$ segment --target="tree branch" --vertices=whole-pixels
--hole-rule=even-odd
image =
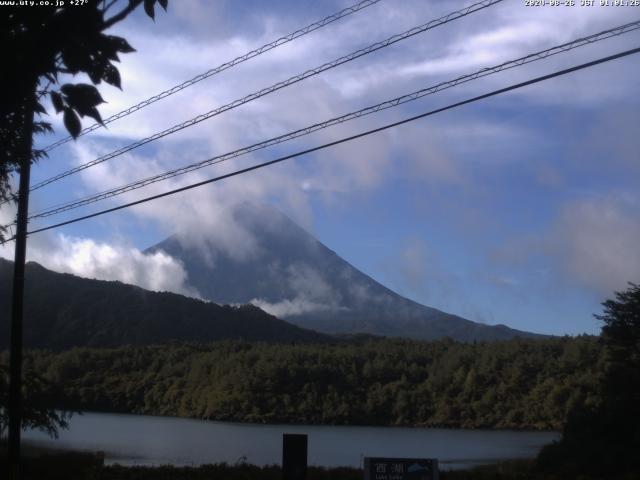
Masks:
[[[134,1],[129,3],[129,5],[118,13],[109,19],[105,21],[103,30],[107,29],[126,18],[129,14],[135,10],[140,3]]]
[[[106,5],[106,0],[103,0],[103,14],[107,12],[118,0],[112,0],[107,4]]]

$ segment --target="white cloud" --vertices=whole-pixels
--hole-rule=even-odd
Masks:
[[[280,274],[283,278],[283,286],[293,293],[292,298],[286,298],[277,302],[270,302],[261,298],[255,298],[248,302],[255,305],[271,314],[281,318],[313,312],[334,312],[345,308],[340,305],[341,299],[340,292],[335,291],[319,271],[307,264],[293,264]],[[279,265],[271,265],[278,272]]]
[[[302,296],[291,299],[286,299],[279,302],[271,303],[265,300],[256,298],[251,300],[249,303],[254,305],[270,314],[280,318],[286,318],[292,316],[324,311],[330,312],[332,308],[322,303],[314,302]]]
[[[153,143],[151,151],[136,154],[137,161],[162,169],[198,160],[261,140],[425,86],[425,78],[457,74],[462,70],[471,70],[599,29],[624,19],[623,9],[527,9],[506,2],[366,57],[295,85]],[[112,150],[115,139],[137,139],[199,114],[389,35],[447,13],[454,8],[448,1],[435,4],[410,2],[401,6],[383,2],[223,73],[125,118],[94,134],[97,141],[89,150],[106,142],[102,152]],[[130,39],[139,52],[124,56],[121,70],[125,87],[123,92],[107,89],[102,113],[106,116],[260,45],[312,19],[298,20],[271,14],[261,19],[252,17],[252,23],[262,23],[261,28],[235,30],[215,39],[174,29],[161,36],[152,25],[121,24],[118,33]],[[284,185],[282,197],[294,208],[290,200],[300,201],[304,197],[297,191],[302,181],[333,196],[335,192],[368,191],[384,184],[400,142],[390,145],[390,135],[379,134],[363,141],[322,152],[313,180],[297,177],[295,168],[264,180]],[[202,2],[192,1],[183,7],[177,6],[161,21],[171,24],[171,14],[191,26],[203,24],[220,25],[221,15],[232,16],[231,4],[227,3],[212,7]],[[284,147],[288,151],[359,131],[382,122],[377,116],[314,135]],[[450,179],[459,178],[461,169],[451,163],[451,157],[427,152],[425,156],[432,159],[433,171]],[[492,126],[475,120],[451,126],[464,138],[471,134],[476,139],[493,137],[496,132],[486,132]],[[609,89],[596,96],[587,92],[600,77],[593,77],[581,91],[580,98],[595,101],[626,91],[623,87]],[[405,135],[407,128],[402,126],[402,144],[415,151],[424,145],[419,136]],[[136,178],[142,170],[130,163],[115,175],[124,182]],[[566,87],[577,91],[570,81],[560,89],[543,90],[562,103],[567,102]],[[267,186],[256,193],[255,182],[249,180],[251,190],[262,198],[272,196],[275,189]],[[424,178],[423,162],[409,162],[406,166]],[[121,159],[114,159],[108,168],[118,169]],[[394,117],[397,113],[386,112],[384,118]],[[103,168],[101,175],[112,174]],[[442,92],[448,98],[453,92]]]
[[[560,206],[555,216],[545,230],[511,238],[491,255],[490,260],[494,265],[506,266],[511,275],[518,271],[527,271],[530,277],[540,274],[545,281],[554,283],[546,286],[557,291],[569,286],[585,288],[595,299],[608,297],[615,291],[624,290],[628,282],[640,282],[640,251],[637,246],[640,235],[640,220],[637,195],[622,193],[603,196],[591,196],[578,200],[569,201]]]
[[[100,243],[90,239],[80,239],[59,235],[57,248],[53,252],[33,249],[29,258],[55,271],[69,273],[82,277],[106,280],[118,280],[124,283],[136,285],[152,291],[168,291],[194,297],[200,296],[193,288],[187,287],[187,275],[182,265],[170,256],[163,252],[157,252],[150,254],[146,254],[134,248],[123,245]]]
[[[640,250],[638,246],[640,239],[640,217],[637,213],[637,205],[630,208],[613,198],[577,201],[566,205],[560,213],[550,248],[557,254],[567,273],[580,282],[605,296],[615,291],[624,290],[628,282],[640,282]]]
[[[105,280],[116,280],[154,291],[167,291],[199,298],[198,292],[189,286],[186,272],[180,262],[163,252],[146,254],[122,241],[116,241],[112,243],[100,242],[86,238],[79,238],[47,232],[30,236],[27,245],[27,260],[36,262],[51,270],[63,273],[70,273],[81,277]],[[15,244],[10,242],[0,246],[0,256],[13,261]],[[12,217],[10,209],[0,210],[0,220],[5,224],[6,219]]]

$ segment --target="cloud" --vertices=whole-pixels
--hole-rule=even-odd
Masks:
[[[311,301],[303,296],[300,296],[293,299],[286,299],[282,301],[273,303],[268,302],[262,299],[252,299],[249,303],[258,307],[270,314],[280,318],[284,318],[309,313],[313,313],[321,311],[329,311],[333,309],[324,304]]]
[[[528,272],[534,276],[540,274],[544,281],[555,283],[550,288],[554,289],[579,286],[587,289],[598,298],[610,296],[612,292],[625,289],[628,282],[640,282],[640,251],[637,246],[640,238],[640,219],[637,196],[627,194],[605,195],[568,201],[561,205],[545,230],[513,237],[489,255],[489,259],[492,264]]]
[[[550,247],[560,260],[567,274],[603,295],[611,295],[612,291],[625,290],[627,282],[640,282],[640,251],[638,244],[640,237],[640,216],[637,212],[638,205],[628,206],[614,198],[576,201],[564,206],[554,227],[552,243]]]
[[[199,160],[385,99],[426,85],[423,77],[455,74],[460,69],[486,65],[509,56],[529,52],[531,48],[557,42],[623,16],[609,10],[572,9],[569,29],[556,18],[559,12],[566,21],[567,14],[546,8],[524,13],[522,8],[504,4],[438,29],[438,40],[428,33],[337,68],[158,141],[147,150],[130,157],[131,161],[112,160],[109,169],[94,169],[95,175],[82,175],[87,187],[103,189],[105,175],[124,183],[138,177],[149,165],[154,172]],[[384,4],[368,9],[232,69],[97,131],[94,144],[87,144],[86,161],[115,147],[115,140],[139,138],[226,103],[333,58],[401,30],[447,13],[452,8],[448,1],[428,6],[418,1],[403,6]],[[441,154],[437,146],[424,152],[417,162],[414,153],[425,147],[424,137],[403,133],[403,142],[390,142],[392,136],[384,134],[322,152],[309,162],[304,177],[296,168],[280,168],[277,174],[260,174],[260,180],[243,176],[243,187],[229,188],[233,193],[253,199],[278,198],[287,209],[308,214],[309,193],[321,191],[328,202],[338,194],[366,192],[384,185],[393,166],[392,158],[407,151],[413,159],[405,165],[409,176],[428,181],[434,178],[460,183],[464,169],[455,164],[450,155]],[[190,29],[164,28],[162,37],[154,26],[123,23],[118,32],[131,40],[140,52],[124,56],[121,71],[125,86],[124,93],[109,90],[105,96],[109,103],[103,106],[105,116],[256,47],[297,27],[302,21],[263,12],[251,16],[251,28],[242,27],[214,39],[198,34],[184,34]],[[221,25],[221,15],[228,19],[237,15],[228,1],[213,8],[202,2],[193,1],[158,20],[167,24]],[[451,127],[459,132],[439,132],[431,137],[462,138],[476,149],[481,139],[501,136],[506,128],[489,131],[493,124],[476,120]],[[284,146],[287,152],[353,133],[380,123],[378,115],[333,129]],[[207,219],[213,218],[207,208],[193,225],[205,219],[203,226],[220,225]],[[274,156],[282,150],[272,149],[273,154],[246,156],[245,164],[255,159]],[[221,194],[209,202],[221,202]],[[168,221],[183,220],[179,214]],[[107,177],[107,187],[116,184]],[[194,174],[196,180],[207,177]],[[382,114],[393,118],[396,113]]]
[[[546,35],[549,31],[547,27],[541,24],[532,21],[523,23],[501,26],[461,38],[450,45],[447,49],[445,54],[437,58],[406,65],[398,73],[406,75],[437,75],[444,74],[449,75],[466,72],[476,68],[500,63],[507,57],[517,57],[522,50],[524,42],[531,38],[538,38],[542,35]]]
[[[398,170],[406,173],[407,178],[427,185],[431,188],[438,188],[456,186],[464,186],[471,187],[470,180],[462,167],[461,162],[457,161],[457,156],[453,155],[444,147],[442,139],[449,136],[440,131],[425,125],[408,125],[401,137],[403,141],[397,140],[400,155],[403,160],[402,165]]]
[[[581,143],[591,164],[605,165],[617,175],[625,167],[628,183],[637,177],[637,123],[629,92],[633,90],[638,67],[630,58],[509,94],[322,152],[140,206],[110,217],[131,219],[164,235],[182,232],[181,241],[205,247],[214,244],[237,259],[249,259],[260,253],[260,243],[228,213],[237,202],[273,203],[311,231],[314,211],[323,211],[327,219],[339,208],[352,209],[364,218],[377,215],[366,200],[376,194],[391,202],[422,186],[415,211],[427,212],[434,197],[440,197],[450,220],[433,228],[455,230],[478,239],[496,226],[508,236],[520,227],[510,218],[498,218],[494,207],[506,190],[517,188],[516,161],[531,159],[522,152],[538,152],[544,162],[530,172],[538,190],[531,192],[534,202],[539,194],[553,202],[549,216],[562,207],[554,196],[571,189],[576,178],[585,179],[582,155],[571,152],[582,163],[579,171],[564,150]],[[492,65],[627,22],[628,8],[523,8],[520,2],[505,2],[331,70],[148,145],[68,180],[60,189],[39,192],[49,204],[65,201],[64,194],[84,194],[112,187],[225,152]],[[52,152],[52,158],[38,167],[45,169],[83,162],[362,47],[471,3],[409,1],[380,3],[196,85]],[[100,86],[107,103],[100,108],[105,117],[326,15],[353,2],[316,2],[313,6],[263,5],[248,9],[230,1],[185,0],[157,18],[156,27],[146,18],[121,23],[113,33],[126,37],[139,52],[123,56],[121,70],[124,91]],[[229,162],[146,188],[98,205],[113,205],[151,195],[349,135],[560,68],[625,49],[636,32],[480,80]],[[525,247],[553,264],[552,271],[600,290],[619,283],[611,279],[628,275],[625,265],[599,251],[602,234],[594,210],[604,215],[602,223],[633,233],[634,215],[613,202],[616,215],[605,215],[606,208],[574,204],[561,211],[552,232],[536,224]],[[393,277],[399,286],[441,306],[458,305],[465,296],[458,277],[447,272],[445,255],[485,255],[478,244],[461,253],[437,243],[426,248],[406,245],[400,256],[406,271]],[[291,297],[277,307],[291,312],[319,308],[326,303],[307,293]],[[83,248],[97,253],[103,245],[111,245],[126,258],[133,258],[128,246],[108,239]],[[595,123],[588,120],[608,106],[610,115]],[[407,257],[423,254],[424,273]],[[625,232],[617,241],[626,249],[631,240]],[[52,250],[66,248],[61,240],[53,237]],[[573,230],[594,236],[593,242],[577,237]],[[62,131],[60,115],[54,117],[56,129]],[[522,278],[509,271],[499,278]],[[596,258],[582,259],[591,248]],[[73,243],[88,239],[68,237]]]
[[[284,205],[292,206],[291,211],[304,215],[306,199],[304,190],[291,172],[273,169],[261,171],[259,175],[252,174],[197,188],[187,192],[142,205],[131,210],[134,215],[147,221],[151,220],[160,225],[167,235],[179,233],[179,239],[189,246],[215,246],[237,259],[250,258],[258,252],[259,246],[253,235],[241,224],[236,221],[233,214],[234,205],[245,202],[260,203],[261,199],[272,195],[283,200]],[[94,189],[115,187],[127,182],[133,174],[138,178],[145,177],[160,170],[162,162],[157,157],[150,161],[134,153],[118,159],[118,164],[100,166],[87,170],[82,174],[86,185]],[[234,169],[241,165],[237,161],[217,168],[209,168],[167,181],[155,184],[119,197],[113,201],[122,202],[131,201],[203,180]],[[77,149],[79,163],[92,156],[85,150]],[[290,166],[295,170],[295,164]]]
[[[630,178],[636,178],[640,172],[640,163],[638,153],[638,140],[640,136],[640,124],[633,120],[637,115],[637,105],[626,101],[611,103],[591,116],[591,121],[585,124],[586,131],[582,142],[576,145],[576,161],[583,169],[588,162],[590,168],[601,174],[606,161],[607,173],[614,173],[622,171]]]
[[[329,283],[317,269],[305,263],[297,263],[288,266],[285,271],[280,273],[279,277],[283,278],[283,284],[281,288],[289,291],[292,298],[286,298],[277,302],[272,302],[259,298],[252,299],[249,303],[253,304],[273,315],[281,318],[315,312],[334,312],[345,309],[340,304],[342,299],[340,292],[334,290]],[[279,265],[272,265],[271,269],[280,270]]]
[[[187,273],[180,262],[163,252],[146,254],[122,241],[109,243],[45,232],[29,237],[27,249],[27,260],[36,262],[51,270],[62,273],[70,273],[81,277],[104,280],[116,280],[154,291],[167,291],[199,298],[198,292],[188,285]],[[13,261],[14,255],[14,243],[10,242],[0,246],[0,256]],[[1,210],[0,220],[4,221],[12,216],[9,210]]]
[[[69,273],[82,277],[106,280],[117,280],[124,283],[136,285],[152,291],[167,291],[194,297],[199,297],[198,292],[192,288],[187,286],[187,275],[182,265],[170,256],[163,252],[157,252],[150,254],[145,254],[134,248],[123,245],[115,245],[99,242],[89,239],[80,239],[59,235],[57,248],[52,252],[44,252],[36,249],[30,254],[31,259],[55,271]]]

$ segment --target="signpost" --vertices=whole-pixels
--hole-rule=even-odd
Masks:
[[[364,457],[364,480],[438,480],[439,476],[438,465],[437,459],[386,458]]]
[[[307,468],[307,461],[308,439],[307,434],[283,434],[282,476],[283,480],[306,480]]]

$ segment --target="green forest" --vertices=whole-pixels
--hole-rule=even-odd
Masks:
[[[27,356],[26,369],[36,372],[65,394],[52,401],[60,408],[173,416],[245,422],[434,426],[474,428],[560,429],[572,408],[598,404],[597,385],[603,362],[602,348],[596,336],[538,340],[516,340],[489,343],[423,342],[394,339],[366,339],[330,344],[274,344],[225,341],[203,345],[175,344],[156,346],[130,346],[107,349],[78,348],[63,352],[32,351]]]

